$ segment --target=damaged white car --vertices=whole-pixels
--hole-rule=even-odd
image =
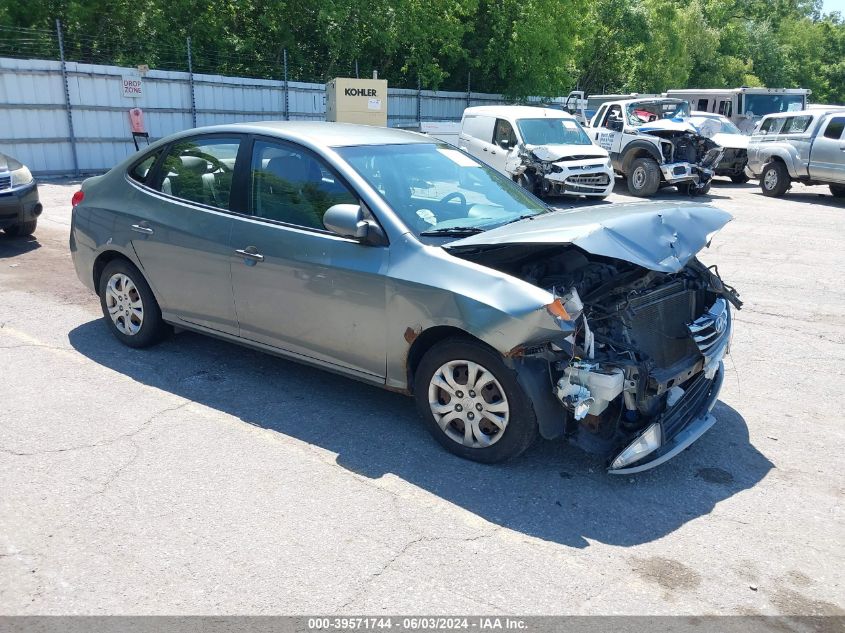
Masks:
[[[561,110],[524,106],[480,106],[465,109],[462,120],[459,147],[517,182],[526,189],[539,196],[580,196],[602,199],[611,194],[614,184],[614,175],[607,151],[594,144],[574,117]]]
[[[615,171],[626,178],[630,195],[647,197],[655,194],[661,186],[676,186],[682,193],[693,195],[706,193],[710,187],[710,182],[723,155],[723,149],[712,140],[702,135],[688,120],[690,109],[688,102],[679,99],[651,98],[607,102],[601,106],[591,122],[590,137],[600,146],[608,151]]]

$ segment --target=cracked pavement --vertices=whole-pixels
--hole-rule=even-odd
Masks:
[[[702,258],[741,292],[746,305],[736,316],[736,329],[715,427],[689,450],[657,470],[629,478],[608,477],[598,462],[559,443],[539,442],[521,459],[491,468],[450,457],[427,436],[408,398],[192,333],[181,334],[148,351],[120,347],[104,328],[98,302],[76,279],[67,249],[72,181],[40,185],[45,210],[34,239],[0,241],[0,614],[793,614],[845,614],[842,499],[845,494],[845,434],[840,415],[845,356],[845,205],[826,195],[827,188],[798,186],[782,200],[764,199],[756,186],[718,181],[706,199],[736,215]],[[672,188],[659,197],[680,199]]]

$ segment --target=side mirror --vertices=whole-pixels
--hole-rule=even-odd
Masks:
[[[498,143],[501,148],[505,150],[510,150],[511,148],[510,144],[509,144],[508,140],[504,139],[500,139]]]
[[[611,130],[619,132],[623,131],[624,125],[622,119],[610,119],[608,122],[608,126]]]
[[[326,229],[343,237],[347,237],[362,240],[368,237],[370,225],[365,219],[363,211],[359,205],[351,204],[337,204],[327,209],[323,217],[323,223]]]

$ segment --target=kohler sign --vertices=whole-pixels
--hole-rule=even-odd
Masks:
[[[347,96],[373,97],[377,96],[377,89],[350,88],[344,88],[344,95]]]

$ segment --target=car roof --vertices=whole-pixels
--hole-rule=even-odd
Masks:
[[[632,104],[639,103],[645,104],[648,103],[663,102],[680,103],[687,100],[670,97],[649,97],[647,98],[642,98],[619,100],[607,102],[607,105],[612,104],[618,104],[623,106],[627,106]]]
[[[517,105],[500,105],[498,106],[477,106],[469,107],[464,110],[464,116],[483,115],[505,118],[551,118],[572,119],[576,118],[565,111],[552,108]]]
[[[690,111],[690,117],[701,117],[717,119],[721,120],[722,119],[726,119],[728,118],[717,113],[713,113],[704,111]]]
[[[424,143],[435,143],[439,141],[430,136],[415,132],[393,128],[336,122],[314,121],[259,121],[204,127],[186,131],[178,136],[190,136],[200,134],[234,132],[241,133],[264,134],[318,146],[331,147]]]
[[[824,115],[830,112],[836,112],[836,109],[827,110],[821,109],[815,109],[813,110],[787,111],[788,112],[771,113],[763,116],[763,118],[776,118],[800,116],[815,116]]]

